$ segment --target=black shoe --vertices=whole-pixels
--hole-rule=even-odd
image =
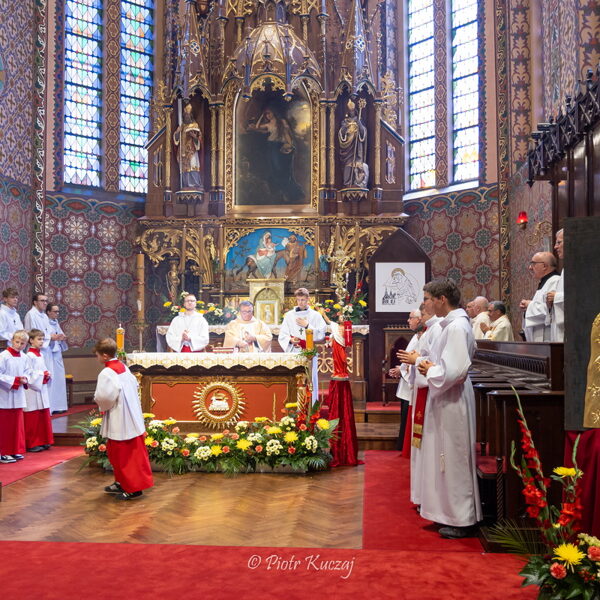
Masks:
[[[110,485],[105,487],[104,490],[106,493],[115,494],[119,494],[124,493],[124,491],[118,482],[114,482],[114,483]]]
[[[35,446],[30,448],[29,449],[28,447],[27,452],[35,453],[40,452],[44,450],[44,447],[42,446]]]
[[[16,460],[13,456],[9,455],[1,455],[0,458],[0,463],[5,464],[14,463],[17,461]]]
[[[24,459],[24,456],[20,454],[15,454],[14,453],[13,458],[18,461]]]
[[[437,531],[441,536],[448,539],[460,539],[474,536],[474,527],[470,526],[465,527],[443,526]]]
[[[43,450],[49,450],[51,448],[51,444],[44,444],[42,447]]]
[[[115,496],[115,499],[120,500],[130,500],[134,499],[139,498],[142,496],[142,491],[138,491],[131,493],[123,492]]]

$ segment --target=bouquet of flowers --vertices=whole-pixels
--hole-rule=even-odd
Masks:
[[[367,303],[364,298],[363,293],[350,299],[348,296],[345,300],[335,301],[331,299],[327,299],[324,303],[316,303],[315,308],[324,310],[325,314],[331,319],[337,321],[341,316],[344,321],[350,321],[355,324],[362,322],[366,319],[367,313]]]
[[[600,599],[600,539],[579,532],[582,507],[578,482],[584,473],[577,468],[576,456],[579,439],[575,443],[573,451],[573,467],[556,467],[550,478],[544,477],[541,462],[524,415],[520,401],[517,394],[518,410],[518,421],[522,436],[521,446],[523,455],[519,466],[515,461],[515,443],[512,444],[511,465],[518,473],[523,483],[523,493],[527,507],[527,514],[537,522],[542,542],[532,543],[521,536],[512,523],[506,522],[493,527],[494,538],[513,552],[527,557],[528,561],[520,573],[525,579],[522,586],[537,585],[540,589],[538,598],[556,599],[569,598],[591,600]],[[563,500],[560,508],[548,504],[547,493],[552,480],[559,482],[563,490]]]
[[[286,415],[279,421],[273,421],[265,417],[257,417],[253,422],[239,421],[232,430],[227,429],[221,432],[201,435],[197,433],[182,434],[175,419],[158,420],[152,413],[144,413],[147,434],[145,441],[151,461],[165,471],[176,475],[191,471],[221,471],[227,474],[253,472],[262,467],[272,468],[286,466],[298,471],[319,470],[326,469],[331,459],[329,444],[339,419],[328,421],[316,413],[308,418],[298,408],[296,403],[288,403],[286,407]],[[110,466],[106,454],[106,442],[99,434],[102,418],[92,414],[89,419],[78,427],[84,432],[84,447],[90,461],[95,461],[104,467]]]

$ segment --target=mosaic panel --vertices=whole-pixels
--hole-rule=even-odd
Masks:
[[[136,218],[144,214],[140,204],[118,204],[111,202],[60,194],[48,194],[45,227],[47,253],[45,265],[47,294],[62,306],[61,314],[67,314],[63,327],[72,347],[91,346],[98,338],[113,334],[120,321],[126,330],[128,343],[132,344],[137,337],[131,321],[135,314],[135,293],[132,274],[135,269],[134,247],[136,228]]]
[[[498,299],[500,293],[499,270],[499,241],[498,190],[496,185],[465,191],[438,195],[425,199],[405,201],[404,211],[411,216],[405,228],[419,243],[432,259],[432,277],[451,277],[457,281],[464,298],[471,299],[478,295],[483,295],[490,299]]]
[[[18,2],[14,0],[0,0],[0,45],[4,75],[3,86],[1,93],[0,128],[2,139],[0,146],[0,173],[26,185],[31,185],[33,173],[33,134],[34,42],[36,38],[35,10],[33,2]]]

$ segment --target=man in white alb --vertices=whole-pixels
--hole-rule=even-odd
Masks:
[[[50,347],[51,336],[50,335],[50,325],[46,310],[48,302],[48,298],[46,294],[42,293],[34,293],[32,300],[32,306],[25,316],[24,321],[24,328],[28,331],[34,329],[38,329],[44,333],[44,342],[40,351],[44,359],[47,368],[51,375],[50,388],[54,377],[53,369],[53,365]]]
[[[68,349],[66,337],[58,321],[59,311],[59,306],[56,304],[49,303],[46,310],[49,321],[50,333],[50,342],[49,347],[52,364],[52,378],[49,383],[48,391],[50,399],[50,410],[54,413],[59,413],[66,412],[68,405],[64,363],[62,353]]]
[[[555,291],[550,291],[547,293],[546,300],[550,313],[550,326],[551,330],[550,339],[553,342],[564,342],[564,268],[561,272]],[[563,239],[564,233],[562,229],[557,232],[554,248],[559,259],[563,260],[564,256]]]
[[[225,329],[225,335],[223,347],[228,348],[235,348],[240,352],[269,352],[271,349],[272,334],[270,328],[262,321],[254,317],[254,305],[249,301],[242,301],[239,306],[239,314],[236,319],[228,323]]]
[[[531,300],[523,299],[520,303],[520,307],[524,312],[523,325],[526,341],[531,342],[550,342],[550,313],[547,302],[547,293],[556,290],[560,277],[556,270],[557,262],[553,254],[549,252],[539,252],[533,255],[528,268],[533,277],[538,281],[538,289]]]
[[[178,315],[174,318],[169,327],[166,336],[166,340],[169,347],[176,352],[200,352],[205,348],[209,341],[209,333],[208,324],[205,318],[196,310],[197,302],[196,297],[192,294],[187,294],[183,301],[185,312]]]
[[[2,291],[2,299],[3,303],[0,307],[0,339],[8,342],[12,340],[12,337],[15,331],[24,329],[24,327],[17,309],[19,294],[15,288],[10,287]]]
[[[295,291],[297,307],[285,313],[278,338],[279,344],[284,352],[300,352],[306,345],[306,329],[312,329],[314,342],[322,341],[325,337],[326,329],[326,324],[321,314],[309,307],[309,291],[305,288],[300,288]],[[313,380],[312,391],[313,403],[318,400],[318,381],[317,356],[313,360],[312,378]]]

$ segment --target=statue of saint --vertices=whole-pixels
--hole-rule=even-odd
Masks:
[[[169,270],[166,276],[167,282],[168,295],[169,299],[172,303],[175,303],[177,298],[180,281],[178,270],[178,265],[176,260],[171,260],[169,266]]]
[[[194,120],[193,111],[191,104],[187,104],[184,109],[183,114],[183,121],[176,130],[173,135],[174,143],[178,147],[177,156],[180,172],[181,189],[203,190],[200,168],[200,150],[202,146],[201,131],[198,123]]]
[[[356,106],[353,101],[349,99],[345,116],[338,133],[338,139],[340,147],[340,156],[343,167],[343,187],[356,187],[363,188],[367,187],[369,175],[369,168],[365,161],[367,154],[367,130],[361,119],[360,110],[357,114]],[[364,100],[358,102],[362,110]]]

